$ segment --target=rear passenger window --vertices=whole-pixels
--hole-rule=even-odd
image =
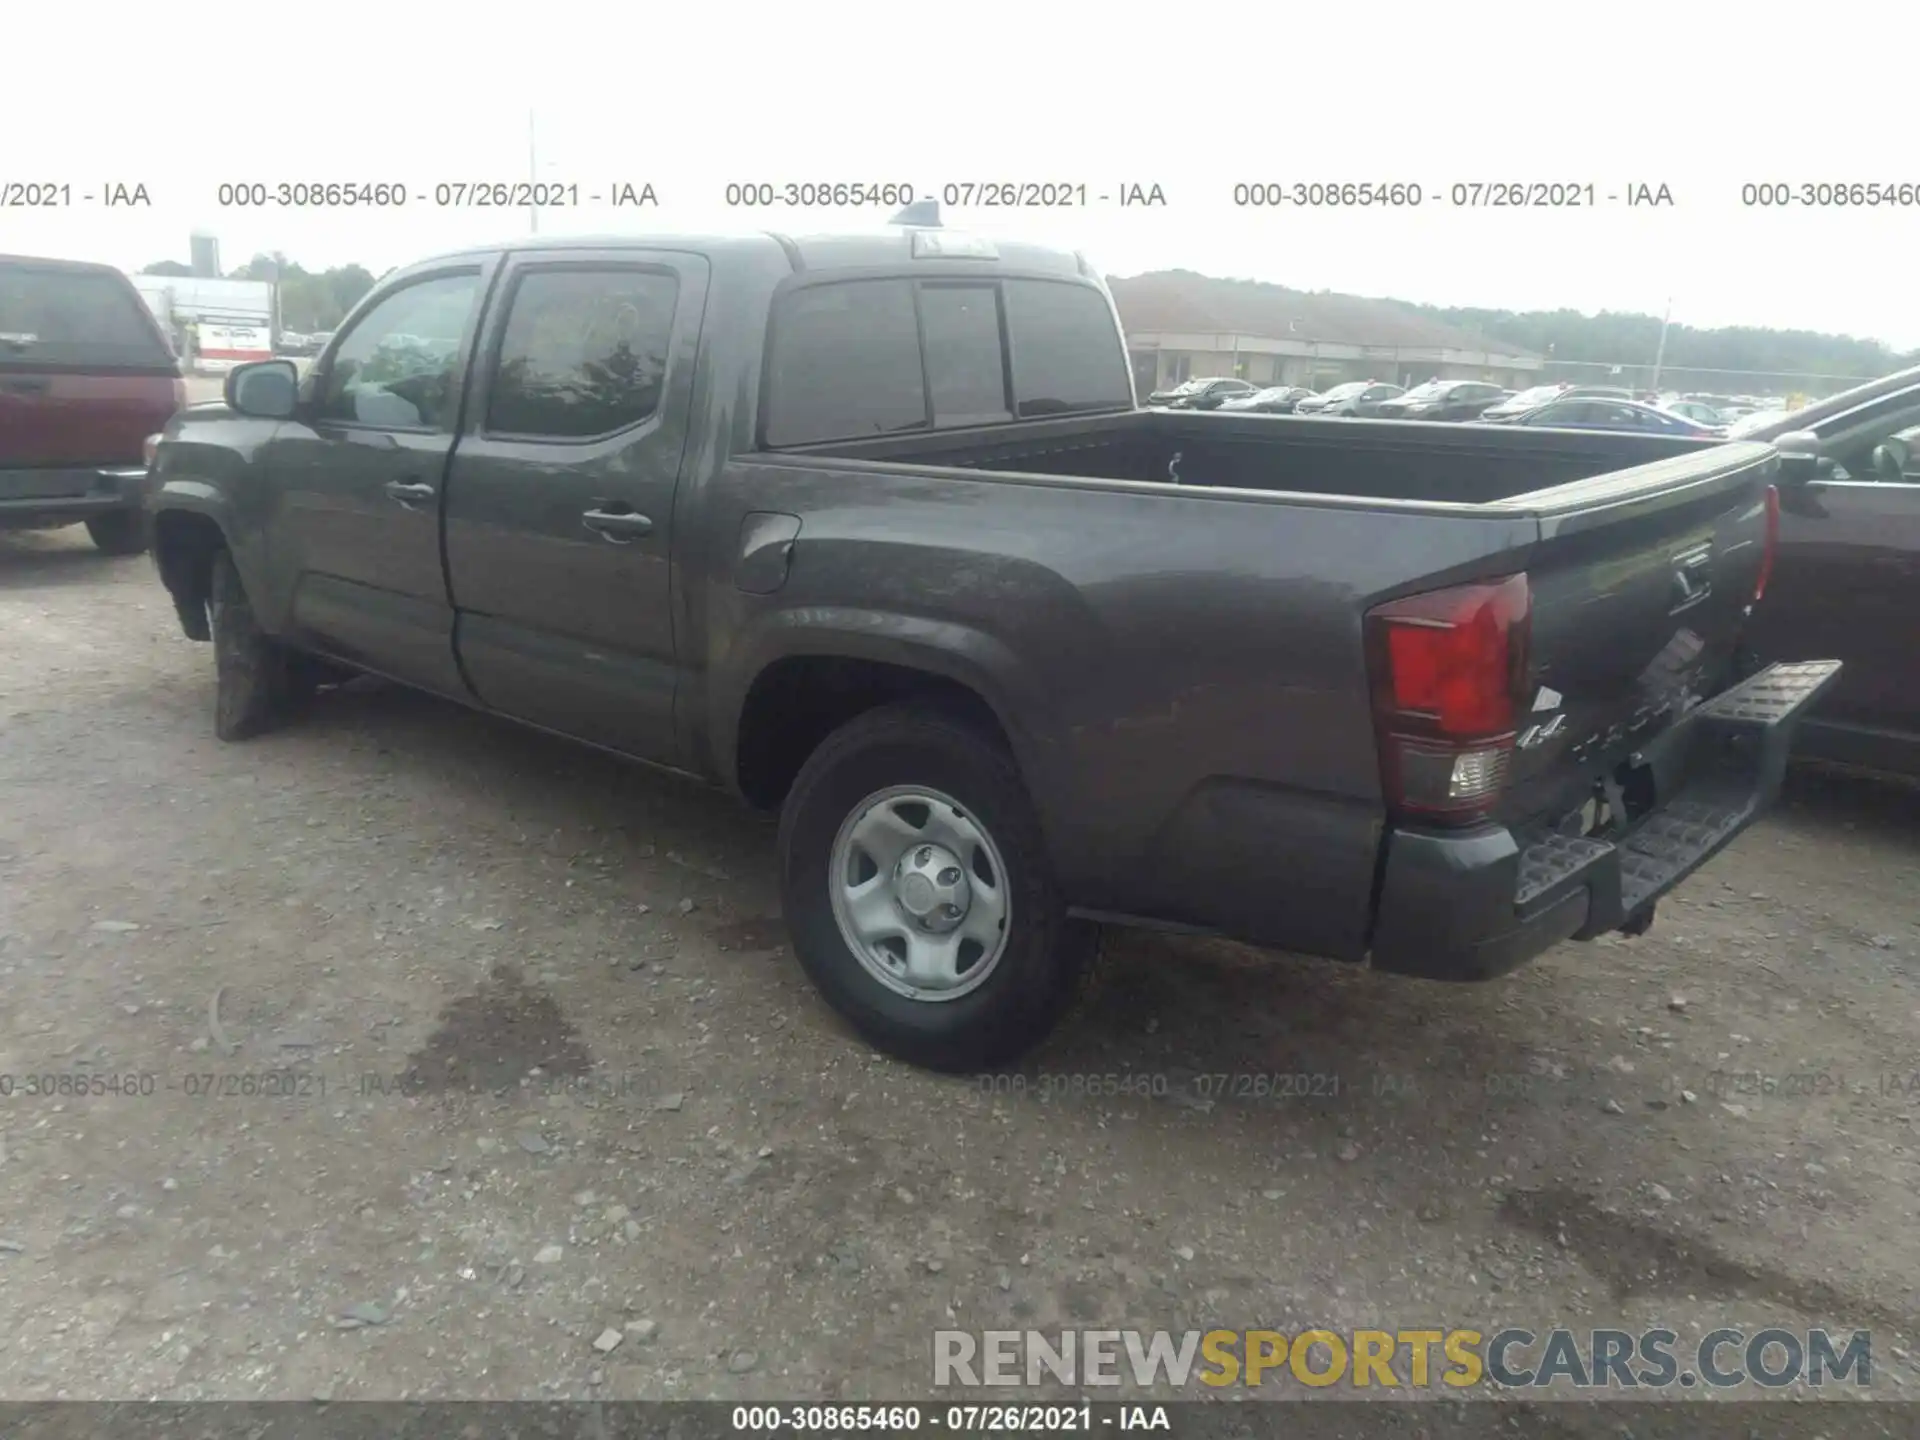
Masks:
[[[1007,280],[1004,286],[1017,413],[1024,419],[1090,409],[1129,408],[1133,402],[1130,371],[1113,314],[1104,295],[1090,286],[1066,282]]]
[[[526,272],[514,292],[488,399],[486,426],[488,433],[570,440],[606,435],[649,419],[661,406],[679,284],[671,273],[630,269],[551,269]]]
[[[854,439],[927,427],[928,410],[912,281],[902,279],[810,285],[791,294],[779,306],[770,339],[764,443],[773,448],[832,440]]]
[[[1002,349],[997,287],[989,285],[922,285],[920,292],[920,312],[926,359],[926,370],[936,426],[959,426],[1011,420]]]

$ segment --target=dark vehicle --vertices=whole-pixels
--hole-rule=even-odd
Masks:
[[[1920,368],[1913,368],[1768,421],[1752,434],[1785,452],[1781,489],[1779,555],[1765,602],[1756,609],[1749,639],[1759,662],[1806,642],[1818,642],[1846,662],[1845,672],[1802,729],[1797,750],[1809,756],[1920,777],[1920,458]]]
[[[1297,403],[1295,414],[1350,417],[1372,417],[1378,415],[1379,406],[1404,394],[1404,387],[1378,382],[1347,382],[1336,386],[1319,395],[1307,397]]]
[[[1250,394],[1230,397],[1223,401],[1218,408],[1224,411],[1267,413],[1293,413],[1298,404],[1314,394],[1310,389],[1294,386],[1276,386],[1258,390]]]
[[[1225,400],[1251,395],[1257,388],[1248,382],[1233,378],[1216,377],[1190,380],[1170,391],[1156,392],[1149,398],[1149,404],[1168,408],[1206,410],[1217,409]]]
[[[146,548],[139,509],[146,443],[186,400],[178,361],[161,327],[126,276],[111,266],[0,255],[0,529],[54,528],[84,522],[95,546],[107,554],[132,554]]]
[[[1495,423],[1513,418],[1560,398],[1567,387],[1555,384],[1530,387],[1499,400],[1485,409],[1477,418]]]
[[[1380,402],[1375,413],[1382,419],[1409,419],[1433,421],[1463,421],[1478,418],[1486,409],[1507,396],[1507,392],[1500,387],[1485,382],[1436,380],[1416,387],[1397,398]]]
[[[294,332],[282,332],[275,346],[275,353],[282,356],[297,358],[308,358],[317,354],[322,344],[320,337]]]
[[[1015,1056],[1053,1028],[1086,976],[1095,922],[1180,926],[1432,978],[1483,979],[1567,939],[1645,928],[1662,893],[1732,840],[1773,799],[1794,720],[1836,667],[1782,666],[1728,692],[1735,647],[1768,563],[1766,501],[1780,458],[1768,445],[1135,409],[1128,357],[1108,289],[1079,255],[927,230],[865,237],[541,241],[453,255],[396,271],[361,302],[305,378],[279,359],[234,369],[222,403],[180,412],[158,449],[150,482],[156,563],[187,636],[212,642],[215,733],[237,741],[282,720],[314,686],[359,669],[716,784],[779,814],[778,883],[795,954],[825,997],[881,1048],[937,1069],[978,1070]]]
[[[1628,401],[1563,398],[1497,423],[1519,426],[1643,433],[1706,439],[1719,437],[1725,433],[1655,407]]]

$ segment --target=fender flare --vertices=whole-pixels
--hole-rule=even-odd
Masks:
[[[1059,761],[1064,738],[1044,689],[1006,643],[979,629],[952,621],[852,607],[811,607],[767,612],[753,621],[729,652],[711,667],[708,691],[714,764],[727,787],[738,790],[738,740],[747,697],[766,669],[783,660],[811,657],[872,661],[917,671],[963,686],[981,698],[1005,732],[1044,823],[1061,796],[1048,793],[1047,779],[1064,773]]]

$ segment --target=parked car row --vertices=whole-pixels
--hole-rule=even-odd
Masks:
[[[1568,429],[1624,431],[1721,439],[1725,428],[1707,425],[1668,410],[1630,400],[1603,398],[1558,398],[1511,415],[1484,415],[1479,418],[1488,423]]]
[[[1167,409],[1453,422],[1481,421],[1582,429],[1713,436],[1725,435],[1727,421],[1707,404],[1676,399],[1666,406],[1648,403],[1623,387],[1542,384],[1516,393],[1485,381],[1434,379],[1409,389],[1387,382],[1357,381],[1338,384],[1321,393],[1290,385],[1259,387],[1235,377],[1204,377],[1149,395],[1148,406]]]

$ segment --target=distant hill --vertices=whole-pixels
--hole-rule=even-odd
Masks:
[[[1920,363],[1920,351],[1903,354],[1875,341],[1809,331],[1738,327],[1702,329],[1676,324],[1668,332],[1664,360],[1667,369],[1873,378]],[[1571,310],[1517,312],[1473,307],[1439,307],[1394,301],[1410,313],[1492,337],[1561,362],[1650,363],[1659,345],[1661,316],[1611,312],[1589,315]]]

